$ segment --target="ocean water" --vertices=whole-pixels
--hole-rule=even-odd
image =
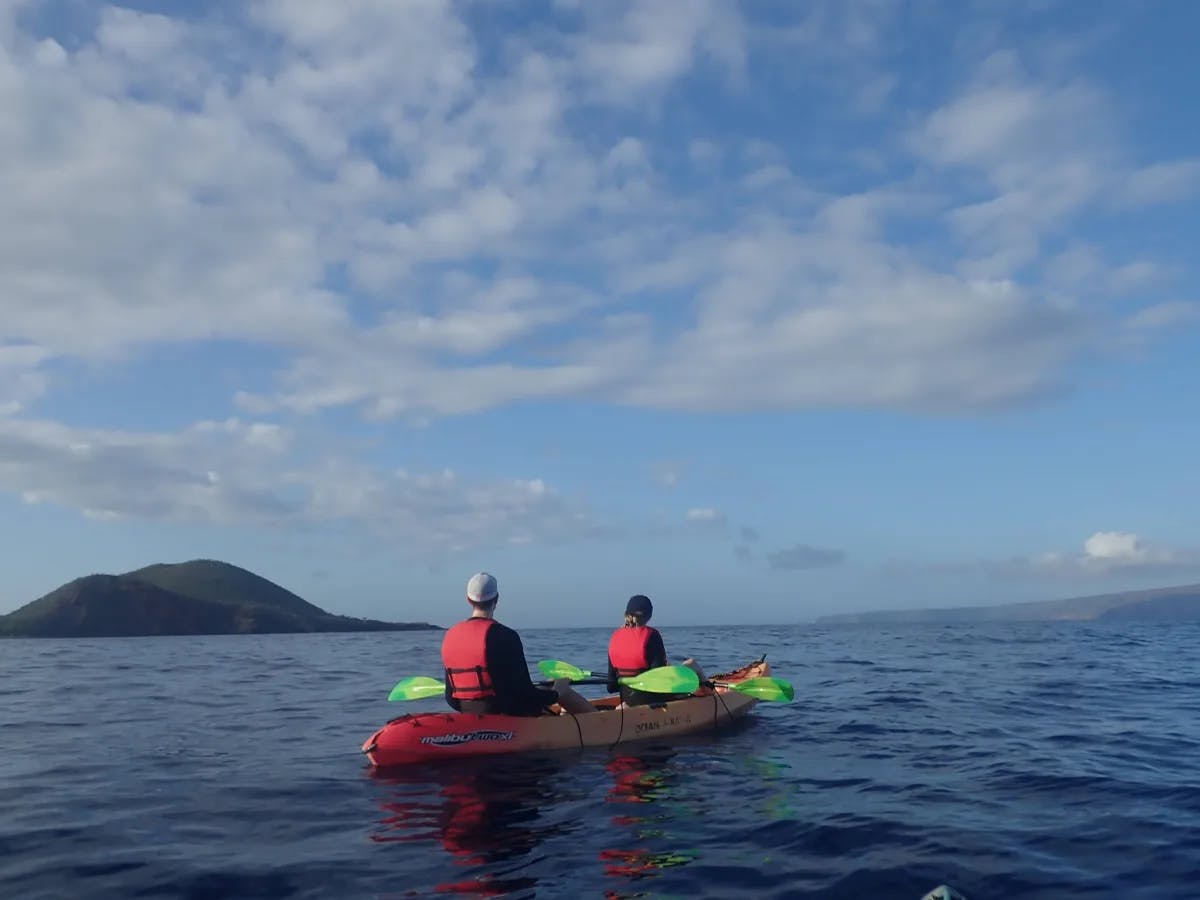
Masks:
[[[973,900],[992,898],[1194,898],[1200,887],[1200,627],[1158,626],[1029,625],[977,626],[662,628],[670,655],[695,654],[710,671],[738,666],[765,651],[777,674],[795,683],[795,703],[761,705],[736,729],[677,742],[418,768],[382,777],[370,773],[358,748],[377,726],[402,712],[440,708],[440,700],[387,704],[386,692],[403,675],[437,674],[438,633],[0,641],[0,898],[169,898],[632,897],[912,898],[945,882]],[[526,656],[600,665],[606,630],[526,630]]]

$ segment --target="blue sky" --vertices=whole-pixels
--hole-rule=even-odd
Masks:
[[[499,576],[503,618],[519,626],[616,623],[630,593],[651,594],[662,624],[801,621],[835,611],[1043,599],[1200,580],[1197,243],[1200,190],[1200,70],[1192,46],[1200,9],[1192,5],[1052,2],[531,3],[256,0],[206,3],[19,0],[0,13],[0,556],[0,612],[18,607],[76,576],[209,556],[247,567],[338,613],[449,623],[461,613],[464,581],[481,568]]]

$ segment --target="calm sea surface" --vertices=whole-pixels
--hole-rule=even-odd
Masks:
[[[662,628],[672,657],[693,652],[711,671],[738,665],[765,651],[777,674],[796,684],[794,704],[760,704],[739,729],[670,745],[644,745],[371,776],[358,747],[378,725],[402,712],[441,708],[439,701],[389,705],[384,698],[395,680],[414,673],[438,676],[439,633],[33,641],[0,641],[0,898],[393,898],[417,896],[917,898],[943,882],[974,900],[990,898],[1196,898],[1200,884],[1200,627],[1160,626],[1062,626]],[[526,655],[599,667],[608,630],[526,630]]]

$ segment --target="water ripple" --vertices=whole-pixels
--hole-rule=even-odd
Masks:
[[[797,685],[795,704],[761,704],[742,728],[675,742],[371,774],[356,749],[363,738],[398,710],[382,698],[402,675],[438,673],[435,635],[320,635],[3,642],[0,674],[0,897],[261,898],[480,896],[733,897],[920,897],[935,885],[949,882],[971,898],[1191,898],[1200,860],[1200,675],[1194,627],[1029,624],[1024,626],[664,629],[671,650],[695,653],[708,668],[734,665],[765,651],[777,672]],[[594,662],[604,646],[604,630],[526,632],[527,656]]]

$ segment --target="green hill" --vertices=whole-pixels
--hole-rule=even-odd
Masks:
[[[951,623],[1068,621],[1200,621],[1200,583],[1179,586],[1087,596],[1064,599],[991,606],[896,610],[888,610],[830,615],[816,619],[818,624]]]
[[[1149,596],[1127,603],[1106,610],[1099,618],[1106,621],[1200,621],[1200,585],[1192,585],[1163,592],[1154,592]]]
[[[197,599],[225,603],[232,597],[240,597],[250,602],[300,616],[320,616],[329,614],[275,583],[237,566],[210,560],[198,560],[179,564],[156,564],[127,573],[125,577],[148,583],[168,591]]]
[[[197,560],[185,563],[155,565],[120,575],[90,575],[70,582],[8,615],[0,616],[0,636],[51,637],[86,637],[263,633],[390,631],[438,628],[425,623],[392,623],[331,614],[268,580],[236,566],[213,560]]]

